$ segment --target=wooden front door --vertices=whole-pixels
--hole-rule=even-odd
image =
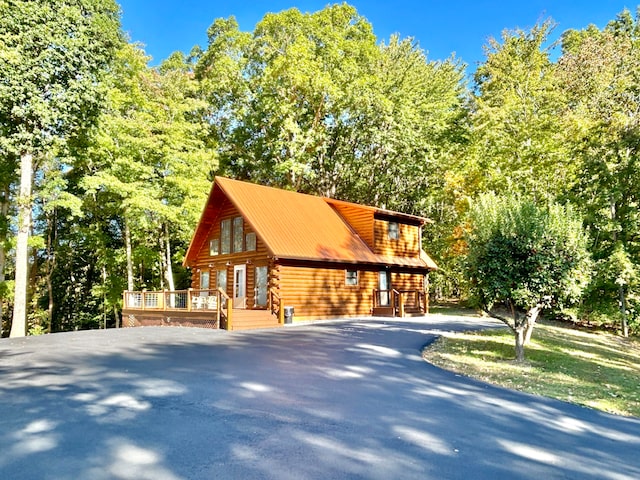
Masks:
[[[246,265],[243,264],[239,265],[234,265],[233,300],[233,307],[242,309],[246,308]]]

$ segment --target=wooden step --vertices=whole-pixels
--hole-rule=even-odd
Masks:
[[[392,307],[388,306],[384,306],[379,307],[375,307],[373,310],[373,316],[391,317],[395,316],[394,314],[394,310]]]
[[[278,321],[277,317],[273,315],[267,310],[253,310],[233,309],[232,330],[243,330],[265,328],[277,328],[282,326]]]

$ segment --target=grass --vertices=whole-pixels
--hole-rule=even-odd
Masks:
[[[452,334],[442,337],[424,351],[423,355],[426,360],[440,367],[490,383],[525,392],[554,398],[621,415],[640,417],[640,342],[636,339],[627,339],[608,333],[598,333],[572,328],[563,324],[546,321],[536,325],[531,342],[525,349],[526,361],[518,365],[514,360],[514,337],[508,329]]]

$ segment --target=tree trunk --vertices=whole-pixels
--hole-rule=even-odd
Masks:
[[[46,281],[48,297],[48,307],[47,311],[48,321],[48,326],[47,330],[49,334],[53,332],[53,307],[54,309],[53,293],[52,276],[56,261],[55,254],[54,240],[56,235],[56,210],[54,209],[52,216],[52,218],[47,219],[50,221],[47,239],[47,249],[46,272]]]
[[[0,285],[5,281],[5,275],[4,271],[6,262],[4,244],[4,238],[0,238]],[[3,335],[3,300],[0,296],[0,339]]]
[[[628,337],[629,332],[628,329],[627,314],[626,316],[627,308],[626,296],[625,294],[624,285],[619,285],[619,299],[621,316],[622,328],[622,332],[624,337]]]
[[[164,250],[165,262],[165,278],[169,291],[175,291],[175,286],[172,268],[172,259],[170,243],[170,238],[168,225],[166,222],[163,227],[164,241],[165,246]]]
[[[124,217],[124,234],[126,255],[127,275],[127,291],[134,291],[133,265],[132,256],[132,250],[130,229],[128,220]]]
[[[626,315],[627,306],[626,305],[626,298],[624,290],[624,285],[619,285],[618,289],[619,297],[619,303],[621,316],[621,320],[622,332],[624,337],[628,337],[628,327]],[[616,220],[616,214],[617,210],[615,202],[612,200],[610,204],[610,212],[611,220],[614,221]],[[612,238],[615,245],[618,239],[616,231],[614,229]]]
[[[4,232],[0,238],[0,284],[5,281],[5,273],[6,257],[5,250],[6,232]],[[6,218],[8,214],[9,202],[9,185],[6,185],[4,191],[0,193],[0,217]],[[0,297],[0,339],[3,335],[3,299]]]
[[[525,358],[524,347],[525,328],[517,328],[515,331],[515,346],[516,362],[521,363],[519,362],[524,362]]]
[[[528,345],[530,341],[534,327],[540,312],[542,309],[542,305],[537,305],[532,308],[527,312],[525,330],[524,342],[524,346]]]
[[[33,168],[33,157],[31,153],[22,153],[21,158],[21,166],[20,189],[18,200],[18,216],[19,222],[16,247],[15,274],[15,285],[13,318],[10,337],[25,337],[27,332],[27,290],[28,268],[28,242],[31,226],[31,210],[32,206],[31,191]]]

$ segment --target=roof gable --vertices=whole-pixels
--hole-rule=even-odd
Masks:
[[[391,264],[398,263],[389,258],[382,258],[374,253],[347,222],[331,205],[339,201],[254,184],[221,177],[216,177],[204,211],[193,238],[185,259],[185,264],[189,265],[194,259],[205,241],[212,224],[215,219],[213,203],[220,201],[223,195],[235,206],[266,246],[272,256],[285,259],[376,264],[380,263]],[[430,267],[422,258],[401,260],[403,265],[418,267]],[[350,204],[356,207],[371,209],[375,208]],[[423,224],[425,219],[397,214],[403,216],[419,219]]]

